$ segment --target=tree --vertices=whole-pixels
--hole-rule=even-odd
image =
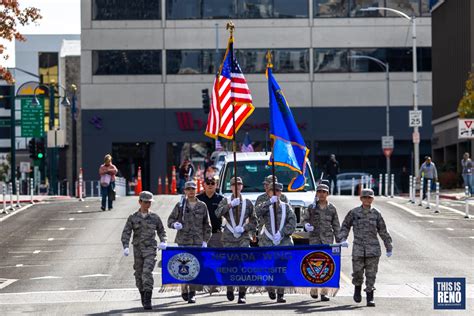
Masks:
[[[474,118],[474,75],[473,73],[469,73],[469,77],[466,81],[465,85],[466,89],[465,90],[462,98],[459,103],[457,111],[458,111],[460,118]]]
[[[35,22],[42,18],[39,9],[32,7],[21,9],[18,0],[0,0],[0,38],[9,41],[17,40],[22,41],[26,40],[24,36],[19,32],[18,27],[30,24]],[[0,64],[0,78],[11,84],[13,81],[12,74],[4,67]],[[9,56],[6,52],[4,45],[0,44],[0,59],[7,60]]]

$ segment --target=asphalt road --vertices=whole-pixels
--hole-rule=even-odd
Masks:
[[[120,237],[127,216],[138,208],[137,198],[125,197],[117,200],[113,211],[100,212],[98,199],[90,199],[83,202],[72,201],[38,204],[18,212],[12,216],[0,219],[0,302],[2,315],[25,313],[44,315],[85,314],[94,315],[142,313],[139,295],[135,287],[133,275],[133,257],[122,257]],[[310,298],[307,294],[289,294],[287,304],[277,304],[269,300],[265,292],[248,295],[248,302],[245,306],[227,302],[224,292],[212,295],[199,294],[195,305],[189,305],[181,300],[177,291],[169,290],[163,293],[155,290],[153,294],[154,312],[165,314],[211,314],[224,313],[241,314],[251,312],[258,315],[269,314],[295,314],[329,312],[336,314],[433,314],[433,277],[465,277],[467,281],[467,310],[460,313],[472,313],[474,300],[474,250],[474,227],[472,219],[464,219],[464,203],[443,202],[438,215],[433,210],[411,204],[405,199],[376,198],[375,206],[381,210],[394,241],[394,249],[392,258],[381,257],[375,292],[377,308],[366,308],[364,302],[358,305],[352,301],[351,266],[351,248],[343,250],[342,263],[341,287],[337,296],[324,303]],[[180,198],[176,196],[160,196],[152,207],[165,221],[174,204]],[[357,197],[343,196],[330,198],[337,208],[341,222],[349,209],[359,204]],[[161,269],[157,268],[155,272],[155,288],[159,288]],[[174,240],[174,230],[167,230],[170,242]]]

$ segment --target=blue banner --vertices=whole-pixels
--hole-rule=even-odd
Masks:
[[[211,248],[189,247],[169,247],[162,252],[162,284],[189,284],[212,285],[241,286],[309,287],[320,287],[339,288],[340,272],[340,246],[320,245],[313,245],[309,246],[256,247],[248,248]]]

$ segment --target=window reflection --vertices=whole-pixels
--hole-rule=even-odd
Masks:
[[[314,17],[347,17],[348,13],[348,0],[313,0],[314,6]]]
[[[239,0],[239,17],[248,19],[259,18],[268,18],[272,17],[273,5],[273,0]]]
[[[402,12],[408,15],[408,16],[412,16],[414,15],[419,16],[420,11],[419,10],[419,0],[386,0],[386,7],[394,9]],[[387,12],[386,15],[389,16],[399,16],[398,14],[390,12]]]
[[[214,74],[216,71],[216,66],[214,62],[214,56],[215,52],[212,50],[167,50],[167,74]]]
[[[350,3],[350,16],[353,17],[381,17],[385,15],[384,11],[380,10],[376,11],[360,11],[360,9],[370,7],[385,7],[385,0],[351,0]]]
[[[94,75],[146,75],[161,74],[161,50],[101,50],[99,51],[93,51],[92,58],[93,56],[93,71]]]
[[[294,49],[292,50],[281,49],[273,51],[274,57],[274,63],[275,73],[309,73],[309,51],[306,49]]]
[[[315,49],[314,54],[315,58],[314,71],[317,72],[348,72],[349,70],[347,56],[347,49]]]
[[[430,10],[430,0],[421,0],[421,15],[424,16],[429,16],[431,15]]]
[[[178,19],[201,19],[201,0],[167,0],[166,17],[171,20]]]
[[[284,0],[274,0],[273,5],[273,18],[306,18],[309,16],[308,7],[308,0],[290,0],[292,1]]]
[[[92,8],[93,20],[157,20],[161,19],[161,9],[160,11],[161,0],[135,0],[131,1],[127,0],[94,0]]]
[[[236,9],[235,0],[202,0],[202,15],[204,19],[209,18],[219,19],[236,18]]]

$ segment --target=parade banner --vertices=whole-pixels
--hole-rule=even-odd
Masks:
[[[309,246],[256,247],[248,248],[211,248],[189,247],[168,247],[162,254],[162,284],[224,285],[229,286],[265,286],[288,287],[318,287],[339,288],[340,272],[340,246],[320,245],[313,245]]]

